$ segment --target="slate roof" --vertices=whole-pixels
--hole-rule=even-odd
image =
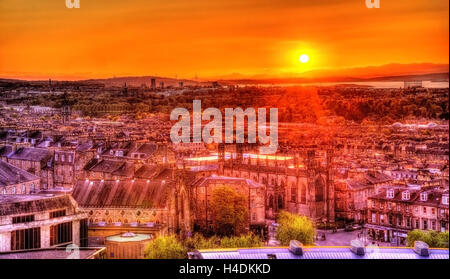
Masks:
[[[35,161],[39,162],[43,160],[51,155],[49,151],[47,149],[35,148],[26,147],[22,147],[17,150],[12,154],[8,157],[11,159]]]
[[[17,184],[31,181],[35,180],[39,180],[39,177],[27,172],[24,170],[16,167],[6,162],[2,161],[0,161],[0,186],[14,185]]]
[[[80,207],[89,208],[162,208],[166,207],[166,203],[173,181],[169,181],[163,182],[163,179],[157,179],[148,181],[137,179],[133,182],[132,180],[122,181],[89,181],[81,180],[77,182],[72,193],[73,197],[78,203]]]
[[[70,195],[38,195],[0,195],[0,216],[4,216],[18,214],[32,213],[58,209],[66,207],[72,207],[72,201]]]

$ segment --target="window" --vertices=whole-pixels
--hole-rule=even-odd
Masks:
[[[402,194],[402,200],[409,200],[410,198],[410,192],[408,191],[404,191]]]
[[[6,189],[4,188],[2,188],[1,193],[2,195],[6,195]]]
[[[65,155],[61,155],[61,161],[64,162],[65,160]]]
[[[436,230],[436,222],[434,221],[432,221],[431,225],[432,223],[432,230]]]
[[[435,208],[432,208],[431,211],[432,215],[435,215]]]
[[[428,228],[428,224],[427,220],[423,220],[423,230],[427,230]]]
[[[11,189],[11,193],[14,194],[16,194],[16,189],[14,185]]]
[[[443,196],[442,199],[442,203],[445,205],[449,205],[449,196]]]
[[[33,222],[35,220],[35,216],[33,215],[27,215],[23,216],[17,216],[12,218],[12,223],[15,224],[22,223]]]
[[[293,202],[297,202],[297,187],[295,186],[291,186],[291,201]]]
[[[397,226],[402,226],[402,218],[400,215],[397,219]]]
[[[427,212],[427,208],[425,207],[423,207],[423,214],[426,214]]]
[[[68,162],[70,162],[71,164],[72,160],[72,155],[68,155]]]
[[[410,228],[411,224],[411,219],[410,218],[406,218],[406,227],[409,228]]]
[[[21,192],[22,190],[22,194],[26,194],[26,186],[24,183],[22,186]]]
[[[60,210],[56,211],[50,212],[50,214],[49,218],[51,219],[60,217],[65,216],[66,216],[66,210]]]
[[[388,198],[394,198],[394,190],[391,189],[387,191],[386,196]]]
[[[384,215],[380,215],[380,223],[383,224],[384,224]]]
[[[83,247],[88,247],[88,221],[87,219],[83,219],[81,220],[80,221],[80,246]]]
[[[35,187],[34,183],[31,183],[30,190],[30,192],[34,193],[35,191]]]
[[[372,223],[376,223],[376,214],[374,213],[372,213]]]
[[[419,227],[419,220],[416,220],[415,223],[415,228],[418,229]]]
[[[423,201],[427,201],[428,196],[427,193],[421,193],[420,196],[420,200]]]
[[[36,249],[41,247],[40,240],[40,228],[38,227],[39,228],[35,228],[20,230],[12,231],[11,234],[11,250],[17,250]]]
[[[51,246],[70,242],[72,241],[72,222],[65,222],[67,223],[63,223],[55,225],[50,227],[50,244]]]
[[[55,154],[55,161],[58,161],[58,154]]]

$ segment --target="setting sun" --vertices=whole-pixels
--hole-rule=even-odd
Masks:
[[[309,60],[309,56],[305,54],[302,54],[299,58],[300,62],[303,63],[307,63]]]

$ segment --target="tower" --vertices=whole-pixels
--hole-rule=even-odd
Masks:
[[[61,110],[61,116],[63,124],[65,124],[68,122],[69,122],[71,114],[71,107],[66,93],[64,93]]]
[[[156,89],[156,80],[157,79],[153,78],[151,80],[151,89],[154,90]]]

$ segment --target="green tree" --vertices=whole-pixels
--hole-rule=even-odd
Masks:
[[[188,251],[198,250],[203,249],[231,248],[239,248],[260,247],[264,245],[263,241],[259,237],[252,234],[251,233],[246,235],[226,237],[221,238],[217,236],[206,238],[202,235],[196,232],[192,237],[185,239],[184,244]]]
[[[422,241],[426,243],[432,248],[449,248],[449,232],[424,231],[416,229],[408,233],[407,238],[408,247],[409,246],[413,246],[415,241]]]
[[[246,197],[238,193],[230,186],[222,186],[217,188],[212,192],[211,205],[211,212],[214,232],[221,236],[226,236],[239,235],[245,231],[248,220],[248,205]]]
[[[288,245],[291,240],[299,240],[302,244],[309,245],[314,243],[314,238],[316,231],[315,227],[313,223],[310,219],[305,216],[302,216],[283,211],[279,215],[277,220],[278,224],[276,239],[279,240],[282,245]]]
[[[183,245],[177,240],[175,236],[160,236],[155,239],[146,247],[145,254],[145,259],[183,259],[187,258],[187,251]]]

